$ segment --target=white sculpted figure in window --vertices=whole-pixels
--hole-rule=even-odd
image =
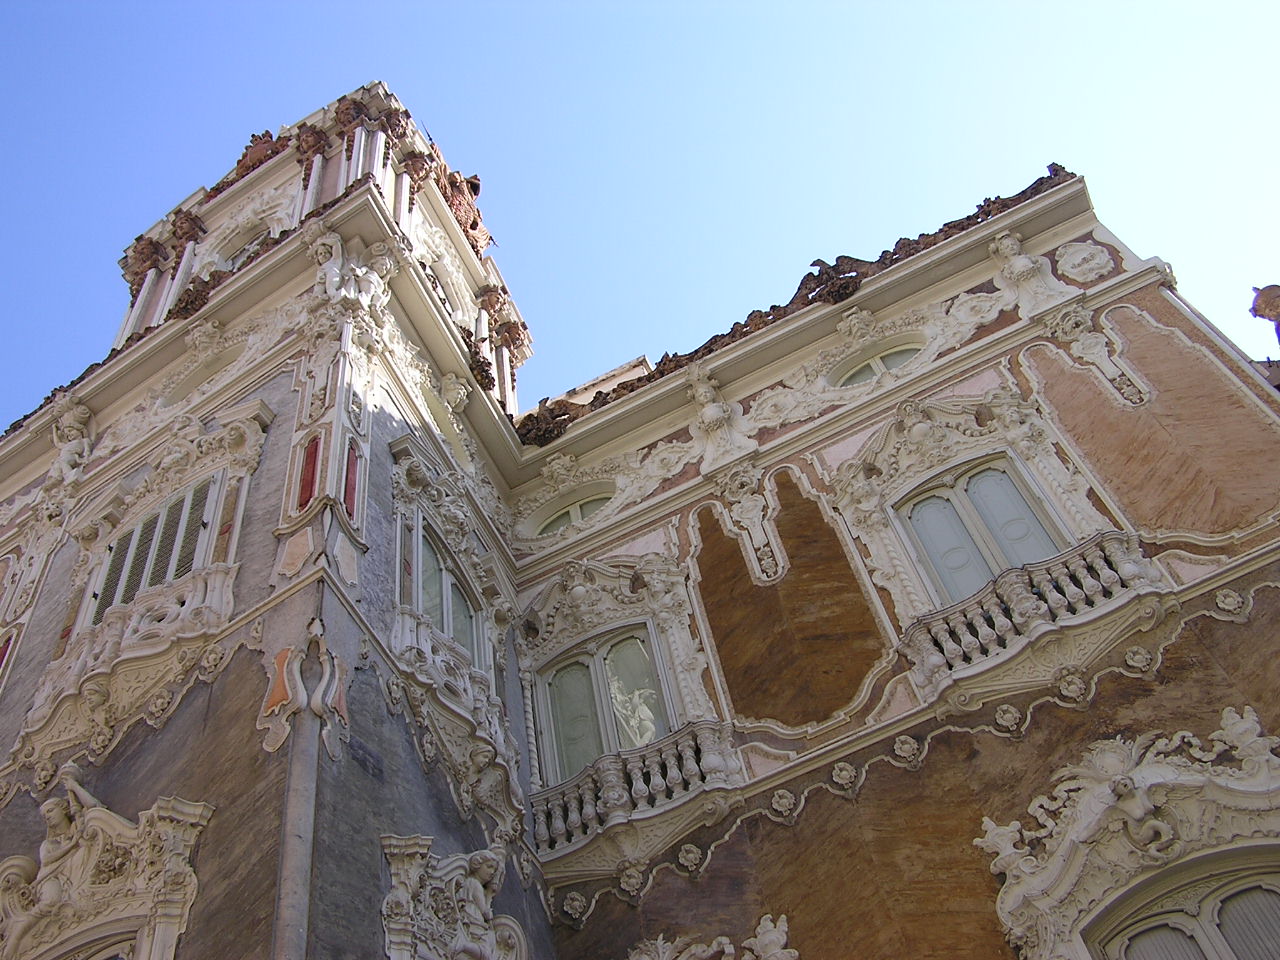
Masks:
[[[545,683],[560,779],[568,779],[606,753],[645,746],[669,733],[668,714],[657,669],[648,642],[630,633],[608,644],[588,660],[577,660],[555,670]]]

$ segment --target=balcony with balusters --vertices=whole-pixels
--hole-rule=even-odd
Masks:
[[[946,686],[1011,658],[1045,633],[1099,620],[1136,597],[1172,588],[1162,572],[1141,553],[1137,535],[1116,531],[1102,532],[1057,556],[1002,572],[988,585],[966,599],[917,619],[905,629],[900,647],[912,663],[911,674],[921,695],[931,700]]]
[[[690,801],[743,784],[742,768],[731,742],[729,726],[716,720],[700,720],[689,723],[665,737],[641,747],[602,756],[570,780],[530,796],[535,850],[547,865],[579,851],[593,837],[621,824],[641,825],[645,820],[662,835],[678,836],[692,821],[705,816],[704,806]],[[680,807],[680,815],[666,817]]]

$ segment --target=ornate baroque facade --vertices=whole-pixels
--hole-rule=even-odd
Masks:
[[[693,353],[625,367],[517,417],[516,371],[531,354],[531,336],[490,256],[476,178],[453,171],[384,86],[374,83],[277,132],[254,135],[233,171],[138,237],[121,260],[130,304],[113,353],[9,430],[0,450],[0,938],[3,960],[346,957],[601,960],[943,958],[1263,958],[1280,942],[1280,656],[1280,455],[1277,394],[1178,292],[1167,264],[1135,255],[1095,219],[1082,179],[1056,166],[1024,191],[869,260],[818,261],[788,303],[755,312]]]

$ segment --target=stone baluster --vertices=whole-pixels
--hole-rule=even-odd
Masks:
[[[983,655],[989,655],[999,649],[996,633],[988,623],[982,605],[975,603],[966,608],[965,613],[972,630],[974,630]]]
[[[960,666],[964,663],[964,653],[960,645],[955,642],[948,627],[944,621],[936,620],[928,626],[930,632],[946,659],[949,666],[953,669]]]
[[[947,622],[953,636],[958,638],[966,662],[974,662],[981,658],[981,653],[978,639],[969,629],[968,621],[962,611],[956,611],[949,615]]]
[[[1101,583],[1093,577],[1083,556],[1074,556],[1068,560],[1068,565],[1073,576],[1079,583],[1090,605],[1096,605],[1104,599],[1103,591]]]
[[[1047,571],[1062,594],[1067,600],[1072,613],[1079,613],[1087,608],[1085,601],[1086,595],[1072,578],[1066,565],[1062,563],[1054,563]]]
[[[580,798],[576,790],[568,789],[565,795],[565,802],[567,811],[566,824],[567,835],[570,842],[581,836],[583,832],[580,805]]]
[[[596,804],[596,787],[594,777],[588,775],[579,786],[579,790],[581,801],[581,816],[586,832],[591,832],[597,829],[600,825]]]
[[[535,846],[538,852],[546,852],[550,847],[550,838],[548,822],[548,806],[546,800],[539,800],[535,802],[533,810]]]
[[[550,806],[551,818],[550,830],[553,846],[560,846],[567,842],[567,834],[562,795],[551,798]]]
[[[990,617],[992,628],[1002,642],[1002,646],[1006,647],[1016,636],[1015,628],[1006,614],[1004,605],[996,594],[992,593],[983,600],[983,608]]]
[[[692,734],[688,732],[679,737],[677,745],[681,761],[681,772],[683,780],[692,788],[702,782],[701,771],[696,760],[696,747]]]
[[[645,764],[648,783],[652,794],[654,806],[658,805],[667,798],[665,793],[666,782],[661,769],[661,757],[659,751],[652,750],[645,755]]]
[[[1032,579],[1036,590],[1051,612],[1050,619],[1055,620],[1061,619],[1068,611],[1068,600],[1058,589],[1044,569],[1033,572]]]
[[[669,742],[662,749],[661,754],[666,770],[666,777],[665,781],[669,797],[675,798],[685,792],[685,782],[681,771],[677,745]]]
[[[651,807],[649,786],[645,782],[641,757],[634,757],[627,758],[626,767],[631,785],[631,795],[636,809],[647,809]]]
[[[1085,556],[1090,568],[1095,572],[1098,581],[1108,597],[1113,596],[1121,588],[1120,579],[1116,573],[1109,564],[1099,545],[1095,544],[1086,549]]]

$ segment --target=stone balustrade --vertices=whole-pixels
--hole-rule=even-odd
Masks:
[[[1110,530],[1097,535],[1054,558],[1007,570],[973,596],[915,621],[906,629],[900,646],[912,663],[911,673],[923,697],[932,697],[959,671],[988,662],[1022,648],[1034,636],[1053,626],[1065,626],[1095,617],[1119,606],[1143,586],[1163,585],[1163,577],[1141,552],[1136,535]]]
[[[556,856],[609,827],[669,810],[710,788],[736,786],[742,782],[741,765],[731,744],[729,726],[715,720],[701,720],[685,725],[668,736],[639,748],[601,757],[570,780],[531,796],[535,849],[541,856]]]

